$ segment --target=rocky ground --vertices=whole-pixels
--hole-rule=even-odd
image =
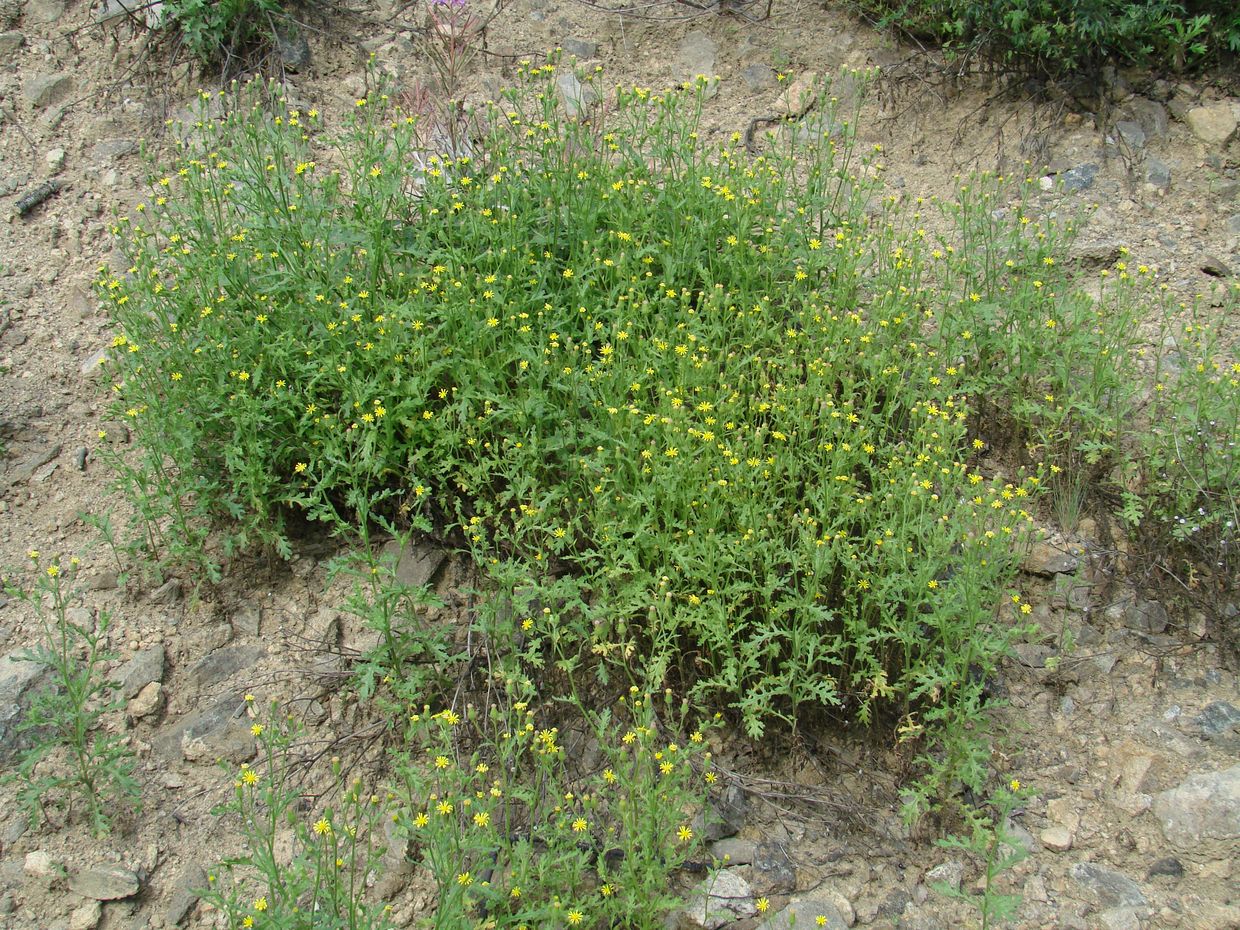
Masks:
[[[348,735],[361,725],[338,687],[341,669],[364,641],[324,577],[330,547],[306,544],[292,562],[235,569],[218,588],[199,588],[192,579],[125,578],[83,514],[109,514],[123,528],[129,506],[112,492],[100,444],[126,442],[124,430],[107,429],[107,386],[99,362],[113,335],[89,288],[96,267],[119,261],[107,234],[110,216],[143,198],[142,145],[159,146],[165,119],[184,109],[200,81],[113,1],[0,0],[0,284],[0,566],[22,566],[28,549],[81,556],[83,585],[72,619],[93,625],[106,610],[126,711],[108,722],[137,753],[144,812],[109,840],[93,840],[81,827],[30,829],[13,804],[14,788],[0,788],[0,928],[212,927],[220,917],[195,899],[207,867],[236,850],[237,837],[210,812],[232,789],[216,760],[245,761],[256,751],[243,710],[247,691],[289,702],[320,741]],[[603,63],[617,82],[659,86],[705,72],[721,79],[704,115],[709,135],[727,135],[776,110],[780,75],[874,67],[880,71],[863,114],[861,140],[884,147],[889,187],[905,198],[950,191],[958,173],[1043,166],[1043,208],[1067,213],[1096,206],[1077,248],[1087,261],[1113,261],[1122,243],[1181,291],[1198,292],[1240,270],[1240,101],[1205,82],[1173,82],[1117,73],[1078,94],[1028,85],[1002,86],[993,75],[953,75],[839,11],[801,0],[776,0],[769,22],[672,7],[624,17],[569,0],[517,0],[496,19],[468,81],[471,94],[484,95],[506,79],[516,59],[554,49]],[[1031,855],[1000,882],[1025,896],[1013,925],[1024,928],[1220,930],[1239,926],[1240,714],[1235,676],[1200,637],[1202,619],[1149,598],[1124,579],[1121,556],[1100,513],[1071,536],[1055,535],[1029,557],[1024,583],[1045,636],[1022,648],[1003,673],[1008,736],[995,764],[1037,792],[1010,825]],[[830,925],[924,930],[964,924],[966,912],[928,889],[933,880],[975,888],[979,865],[908,832],[897,817],[903,761],[887,736],[836,736],[777,754],[731,737],[718,748],[722,765],[734,775],[714,850],[729,866],[680,918],[686,926],[784,927],[823,914]],[[430,73],[418,46],[414,7],[354,0],[351,11],[327,4],[308,12],[301,36],[282,45],[286,92],[333,115],[363,90],[366,59],[410,86]],[[0,599],[0,767],[12,764],[16,724],[38,682],[16,656],[37,630],[28,604]],[[470,572],[456,557],[420,550],[405,568],[439,588],[450,620]],[[385,883],[397,926],[414,924],[428,901],[425,879],[404,865],[406,880]],[[51,179],[61,185],[45,202],[19,217],[19,199]]]

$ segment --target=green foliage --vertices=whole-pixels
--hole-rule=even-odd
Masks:
[[[107,649],[109,614],[101,612],[95,630],[74,623],[66,615],[73,598],[73,579],[79,563],[75,556],[66,568],[55,558],[38,571],[29,590],[6,584],[6,593],[34,606],[42,631],[41,641],[21,657],[40,666],[45,672],[45,685],[34,697],[17,730],[31,744],[19,752],[17,766],[5,779],[20,783],[19,798],[34,824],[46,818],[51,809],[64,808],[71,819],[76,803],[82,804],[93,832],[100,835],[110,832],[117,819],[139,808],[139,787],[133,776],[134,755],[121,737],[104,729],[104,716],[119,709],[122,703],[114,697],[116,686],[105,678],[107,663],[115,657]],[[38,565],[39,553],[31,551],[31,559]]]
[[[1235,438],[1240,434],[1240,355],[1227,331],[1228,321],[1235,319],[1239,290],[1233,286],[1219,309],[1207,313],[1200,304],[1180,305],[1167,321],[1157,368],[1148,428],[1138,433],[1127,471],[1131,479],[1123,494],[1123,515],[1164,570],[1179,578],[1214,610],[1229,602],[1235,592],[1240,568],[1240,454]]]
[[[965,808],[963,812],[969,832],[966,836],[954,835],[938,842],[943,848],[969,853],[981,862],[983,869],[981,893],[977,894],[943,883],[934,883],[934,889],[943,895],[963,901],[976,909],[981,921],[981,930],[988,930],[997,922],[1003,922],[1012,916],[1023,900],[1021,894],[1002,894],[995,889],[995,879],[1029,856],[1029,852],[1010,828],[1010,818],[1014,810],[1033,794],[1014,780],[1009,784],[998,788],[983,809]]]
[[[366,878],[378,867],[383,850],[382,799],[364,790],[360,780],[343,778],[339,761],[333,761],[334,782],[326,794],[337,803],[315,808],[306,816],[305,788],[291,751],[299,730],[274,706],[251,726],[260,747],[260,766],[242,765],[240,771],[232,770],[234,797],[214,812],[237,826],[245,846],[243,855],[227,859],[211,872],[202,898],[225,913],[230,930],[255,927],[295,930],[326,927],[359,930],[391,927],[383,906],[366,901]],[[281,844],[280,837],[291,834],[291,843]]]
[[[354,665],[353,682],[361,701],[377,699],[381,710],[395,709],[402,712],[433,694],[441,693],[448,682],[458,656],[451,645],[452,627],[442,624],[436,625],[424,621],[424,607],[443,606],[436,597],[424,587],[409,585],[399,579],[396,568],[408,537],[402,534],[400,550],[376,555],[367,549],[341,558],[329,567],[329,581],[342,576],[351,578],[354,585],[343,609],[362,620],[366,627],[379,633],[379,642]]]
[[[193,58],[210,67],[228,69],[229,62],[235,58],[242,58],[255,49],[270,46],[274,38],[276,27],[284,13],[285,0],[165,0],[165,22],[175,27]]]
[[[969,372],[937,328],[940,307],[920,295],[930,281],[928,243],[900,222],[895,199],[879,195],[879,152],[856,153],[851,111],[824,91],[811,132],[787,132],[758,158],[733,143],[709,153],[696,142],[701,86],[665,94],[622,89],[613,112],[587,122],[565,119],[549,86],[555,66],[523,67],[520,83],[486,119],[489,130],[473,155],[447,160],[417,149],[414,120],[380,93],[359,101],[344,131],[326,132],[315,115],[243,105],[187,146],[135,221],[117,224],[131,251],[133,275],[100,279],[119,326],[114,371],[119,412],[138,436],[141,458],[122,463],[153,543],[171,539],[184,557],[211,557],[262,541],[286,553],[285,513],[296,510],[336,531],[363,533],[372,521],[425,519],[462,542],[511,609],[493,631],[529,668],[628,676],[653,690],[672,683],[704,702],[731,707],[750,733],[832,706],[866,723],[881,709],[912,716],[931,734],[972,732],[986,676],[1018,630],[994,622],[994,603],[1009,590],[1039,477],[982,475],[970,429]],[[317,162],[327,150],[339,152],[336,170]],[[1041,252],[1033,237],[1008,244]]]
[[[571,706],[589,725],[569,748],[558,728],[541,726],[530,702],[538,697],[531,681],[508,677],[496,704],[483,711],[470,706],[463,715],[450,711],[414,713],[397,769],[400,776],[398,830],[416,846],[439,891],[433,927],[455,929],[484,916],[489,926],[507,928],[560,925],[623,926],[649,930],[663,927],[666,916],[678,901],[668,890],[674,871],[700,853],[701,842],[689,822],[715,779],[702,732],[681,729],[688,708],[669,697],[656,701],[634,688],[617,702],[615,712],[593,713],[579,704]],[[580,772],[580,756],[593,750],[600,757],[592,772]]]
[[[961,53],[980,50],[1006,63],[1026,66],[1053,76],[1070,76],[1073,72],[1092,70],[1109,60],[1177,71],[1199,68],[1240,52],[1240,12],[1230,0],[1190,0],[1184,3],[1160,0],[1130,3],[1119,0],[1071,0],[1065,3],[1046,0],[949,0],[945,3],[925,0],[862,0],[861,7],[880,15],[882,23],[943,43],[948,50]]]

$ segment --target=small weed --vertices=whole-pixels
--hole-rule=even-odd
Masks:
[[[540,725],[530,701],[536,693],[530,681],[508,678],[504,693],[489,709],[414,713],[397,769],[404,783],[396,789],[402,804],[398,822],[435,880],[439,895],[432,926],[451,930],[484,919],[490,927],[622,925],[647,930],[663,927],[665,916],[678,903],[668,886],[677,868],[700,853],[700,839],[689,824],[715,779],[701,730],[675,738],[688,708],[642,695],[635,687],[618,701],[614,712],[594,713],[572,704],[579,718],[590,722],[586,737],[600,758],[597,770],[582,773],[573,752],[565,748],[559,728]]]
[[[203,899],[223,911],[230,929],[257,927],[304,928],[328,927],[373,930],[390,927],[384,907],[365,901],[366,879],[378,866],[382,851],[382,802],[379,796],[364,790],[359,780],[345,778],[339,760],[333,760],[335,806],[312,807],[297,780],[291,751],[300,731],[274,704],[265,715],[255,715],[252,730],[260,746],[261,764],[229,771],[234,791],[233,799],[215,812],[238,825],[246,850],[241,856],[227,859],[209,873]],[[291,831],[292,844],[282,845],[278,838]],[[253,697],[246,697],[253,714]]]
[[[62,806],[70,819],[78,802],[84,809],[95,834],[109,833],[118,818],[134,812],[139,808],[139,787],[133,776],[134,754],[121,737],[104,730],[104,716],[122,706],[114,696],[115,684],[105,679],[105,666],[114,656],[106,650],[109,615],[102,611],[94,631],[74,623],[66,616],[73,597],[73,583],[79,563],[75,556],[64,567],[58,558],[46,563],[33,549],[29,554],[36,567],[35,584],[28,590],[7,584],[6,592],[29,603],[36,611],[42,631],[41,642],[21,657],[44,668],[50,682],[33,700],[18,728],[33,744],[19,754],[16,770],[8,777],[20,784],[19,798],[34,823],[48,819],[48,810]]]
[[[969,853],[983,865],[982,888],[978,895],[942,882],[932,886],[941,894],[962,901],[975,908],[980,918],[980,930],[985,930],[1011,917],[1024,899],[1021,894],[1001,894],[995,888],[995,880],[1030,854],[1010,829],[1010,816],[1017,807],[1032,794],[1016,780],[1012,780],[1008,785],[1002,786],[993,794],[984,809],[965,808],[964,813],[969,832],[967,836],[951,836],[938,842],[943,848]]]

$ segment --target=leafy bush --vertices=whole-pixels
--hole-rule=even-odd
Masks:
[[[1073,0],[1067,3],[1044,0],[949,0],[945,3],[923,0],[862,0],[862,7],[879,14],[883,23],[944,44],[948,49],[961,52],[979,49],[1005,62],[1029,66],[1053,76],[1067,76],[1076,71],[1094,69],[1108,60],[1180,71],[1201,66],[1240,53],[1240,11],[1229,0],[1190,0],[1184,3],[1157,0],[1129,3],[1118,0]]]
[[[223,553],[260,540],[288,553],[284,517],[297,510],[337,531],[421,516],[465,545],[513,607],[492,632],[531,665],[629,675],[652,689],[670,682],[733,709],[754,736],[774,717],[794,722],[805,710],[834,708],[868,722],[878,706],[915,716],[933,729],[978,712],[985,675],[1015,632],[993,621],[993,606],[1011,583],[1038,479],[980,474],[960,368],[926,336],[931,308],[920,302],[924,241],[897,224],[895,200],[877,197],[875,153],[857,157],[849,114],[824,95],[818,129],[754,159],[732,143],[710,156],[697,144],[698,88],[667,94],[622,89],[613,114],[583,123],[560,114],[548,66],[521,69],[522,85],[487,115],[488,133],[473,155],[446,161],[416,150],[413,121],[380,94],[359,101],[349,128],[334,138],[310,114],[241,108],[189,145],[137,220],[117,227],[133,248],[133,275],[101,281],[117,319],[115,392],[146,456],[129,467],[151,529],[191,558],[204,556],[208,530],[222,526]],[[803,185],[792,180],[798,158],[810,169]]]
[[[184,42],[192,57],[208,66],[230,71],[230,63],[235,59],[244,59],[256,49],[269,47],[274,38],[277,25],[284,14],[285,0],[165,0],[165,23],[174,27]]]

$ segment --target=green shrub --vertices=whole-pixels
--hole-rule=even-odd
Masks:
[[[1006,63],[1024,66],[1058,77],[1070,76],[1073,72],[1093,70],[1108,60],[1176,71],[1199,67],[1240,52],[1240,11],[1229,0],[1194,0],[1184,3],[1156,0],[1131,3],[1114,0],[1072,0],[1066,3],[1047,0],[949,0],[945,3],[923,0],[862,0],[862,7],[880,15],[880,22],[941,43],[955,52],[982,51]]]
[[[236,70],[234,61],[244,61],[257,50],[270,48],[277,26],[284,14],[285,0],[164,0],[164,23],[175,28],[193,58],[211,68],[222,68],[227,72]]]
[[[977,472],[960,370],[925,337],[931,307],[920,302],[924,241],[895,222],[895,203],[862,178],[879,154],[856,155],[850,115],[826,96],[818,130],[754,160],[732,143],[710,156],[697,143],[698,90],[662,94],[622,89],[609,123],[565,120],[550,89],[551,66],[521,69],[523,85],[486,116],[491,129],[473,156],[446,161],[416,151],[413,121],[381,95],[359,100],[350,127],[335,137],[319,127],[316,114],[239,109],[188,146],[136,221],[117,227],[133,249],[133,274],[101,281],[119,324],[115,377],[119,411],[134,428],[145,457],[131,472],[153,531],[201,558],[210,528],[223,527],[223,550],[261,540],[287,553],[284,516],[294,509],[337,530],[420,516],[456,535],[513,605],[499,639],[521,643],[521,660],[571,672],[589,663],[605,676],[620,669],[653,689],[670,682],[733,709],[754,736],[774,717],[793,721],[807,709],[836,707],[867,722],[879,706],[937,724],[976,714],[984,677],[1014,632],[993,622],[993,606],[1011,584],[1038,477],[988,477]],[[792,181],[797,158],[810,168],[804,185]]]

